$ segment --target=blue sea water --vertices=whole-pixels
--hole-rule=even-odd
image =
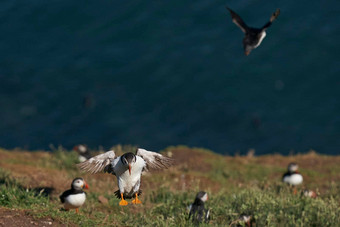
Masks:
[[[159,150],[171,145],[184,145],[207,148],[223,154],[245,153],[251,148],[255,149],[257,154],[303,152],[313,149],[321,153],[340,154],[340,2],[336,0],[316,1],[270,1],[252,0],[214,1],[208,0],[186,1],[136,1],[1,0],[0,5],[0,147],[10,148],[21,147],[28,149],[48,149],[49,144],[60,145],[70,148],[77,143],[84,143],[94,148],[103,145],[106,149],[115,144],[133,144],[152,150]],[[281,14],[267,31],[267,36],[259,47],[248,56],[244,56],[242,44],[243,34],[232,22],[224,6],[227,5],[242,16],[249,26],[262,27],[276,8],[281,8]]]

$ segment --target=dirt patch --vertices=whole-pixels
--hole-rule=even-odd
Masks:
[[[212,168],[210,164],[205,161],[212,157],[208,153],[204,153],[196,150],[184,147],[183,148],[179,147],[180,148],[175,148],[168,151],[169,152],[171,152],[172,156],[175,160],[175,166],[184,171],[188,170],[189,169],[193,171],[201,171],[203,172],[210,171]]]
[[[0,208],[0,226],[9,227],[16,227],[21,226],[19,227],[34,226],[49,227],[49,226],[53,227],[54,226],[66,226],[66,225],[59,223],[55,221],[50,218],[35,219],[35,218],[27,214],[25,211],[21,210],[12,209],[4,208]]]

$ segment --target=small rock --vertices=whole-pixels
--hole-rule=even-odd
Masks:
[[[108,204],[108,199],[101,195],[98,197],[99,202],[103,204]]]

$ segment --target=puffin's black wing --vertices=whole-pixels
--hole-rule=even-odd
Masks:
[[[239,15],[234,12],[234,11],[227,7],[226,6],[227,11],[228,9],[230,13],[232,18],[233,23],[234,23],[245,33],[247,32],[248,28],[248,27]]]
[[[283,181],[285,177],[288,177],[292,174],[290,172],[286,172],[284,175],[283,173],[282,180]]]
[[[112,166],[111,168],[112,162],[115,158],[115,154],[114,151],[108,151],[108,152],[93,157],[88,160],[78,164],[77,165],[79,169],[85,172],[89,172],[93,174],[96,173],[103,171],[108,172],[112,171]]]
[[[150,168],[157,169],[167,168],[171,166],[173,163],[173,159],[167,157],[155,152],[145,150],[145,149],[138,148],[136,154],[136,155],[141,157],[146,163],[146,170]]]
[[[279,15],[280,13],[280,9],[277,9],[272,15],[269,21],[269,22],[266,23],[262,28],[262,30],[267,29],[272,23]]]
[[[61,194],[63,195],[59,195],[61,196],[59,197],[61,202],[64,203],[65,202],[65,198],[71,194],[72,193],[72,189],[65,191]]]

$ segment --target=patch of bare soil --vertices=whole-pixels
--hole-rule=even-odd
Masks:
[[[16,227],[21,226],[19,227],[34,226],[48,227],[59,226],[67,226],[53,220],[50,218],[35,219],[35,218],[27,214],[25,211],[21,210],[2,208],[0,206],[0,226],[9,227]]]

